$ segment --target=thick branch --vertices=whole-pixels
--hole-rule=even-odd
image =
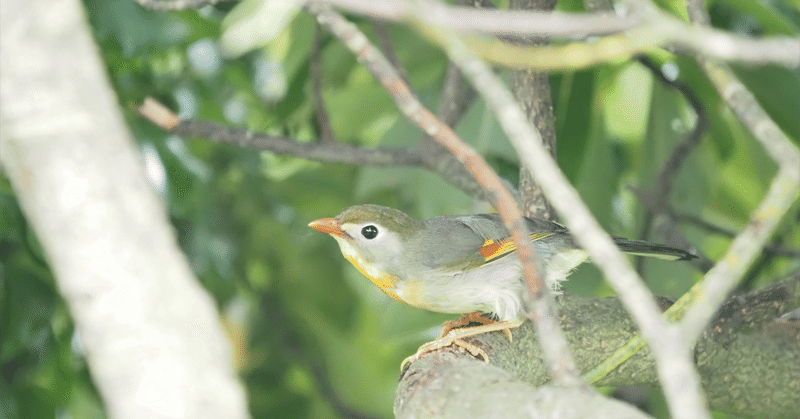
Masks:
[[[0,138],[0,163],[11,181],[17,197],[45,252],[86,353],[91,375],[111,418],[246,418],[248,413],[243,390],[232,367],[232,358],[213,300],[197,282],[177,244],[164,207],[147,181],[140,155],[126,127],[81,4],[74,0],[39,0],[23,1],[0,0]]]
[[[544,146],[555,159],[556,153],[555,117],[553,110],[548,73],[527,69],[510,71],[510,87],[527,118],[531,126],[539,132]],[[543,190],[537,185],[528,169],[523,164],[520,171],[520,191],[524,210],[527,216],[552,220],[555,219],[555,212],[545,196]],[[509,8],[529,10],[553,10],[556,2],[552,0],[515,0],[510,2]],[[527,45],[546,45],[546,39],[532,37],[523,41]]]
[[[792,390],[800,384],[800,364],[796,362],[800,355],[800,323],[796,320],[783,321],[782,316],[800,307],[800,271],[762,290],[730,298],[722,307],[718,315],[696,346],[694,356],[710,406],[715,410],[755,418],[768,417],[773,418],[790,417],[800,410],[800,401]],[[581,370],[587,371],[605,359],[638,332],[635,324],[617,298],[584,298],[567,294],[562,300],[559,308],[565,333]],[[537,388],[550,382],[534,329],[529,322],[514,331],[514,340],[510,343],[502,333],[494,333],[477,336],[469,340],[486,350],[493,366],[504,370],[518,380]],[[485,365],[460,349],[447,349],[424,356],[402,377],[395,403],[395,413],[400,417],[404,409],[419,409],[420,400],[429,401],[437,396],[428,393],[439,391],[437,372],[448,370],[453,362],[450,357],[456,354],[461,361],[460,368],[469,364]],[[645,349],[624,363],[597,384],[612,386],[644,384],[658,385],[656,367],[649,349]],[[449,386],[460,387],[472,395],[472,379],[467,375],[448,376]],[[426,371],[431,364],[435,372]],[[426,381],[432,375],[436,381]]]
[[[536,388],[530,386],[501,367],[472,359],[466,359],[448,351],[439,351],[433,356],[426,356],[414,363],[399,383],[394,410],[397,419],[426,418],[459,419],[465,418],[484,419],[502,418],[507,419],[527,418],[578,419],[588,418],[601,419],[641,419],[650,417],[630,405],[603,396],[593,391],[580,388],[548,385]]]

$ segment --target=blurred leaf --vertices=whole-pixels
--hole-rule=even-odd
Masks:
[[[800,120],[797,116],[800,108],[800,69],[791,70],[774,66],[749,67],[741,66],[735,66],[735,73],[747,87],[756,97],[759,103],[770,116],[796,144],[800,145]]]
[[[560,168],[573,182],[580,170],[588,141],[590,125],[595,106],[594,95],[587,92],[594,92],[595,75],[593,71],[582,71],[552,76],[551,80],[555,113],[555,124],[557,136],[557,160]]]
[[[302,6],[303,2],[299,0],[244,0],[236,5],[222,22],[223,33],[220,39],[221,47],[226,56],[233,58],[239,56],[258,45],[262,45],[270,41],[285,28],[299,11]]]
[[[605,111],[604,116],[607,129],[610,136],[624,141],[634,141],[645,134],[649,115],[653,81],[652,76],[648,70],[637,63],[631,63],[620,68],[608,90],[604,92],[602,98]]]

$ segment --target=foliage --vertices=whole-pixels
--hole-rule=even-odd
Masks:
[[[332,240],[305,227],[311,219],[332,216],[354,203],[372,202],[396,207],[420,217],[487,209],[422,169],[361,167],[317,163],[214,143],[203,139],[172,137],[143,121],[128,105],[154,95],[184,116],[311,142],[319,136],[309,68],[315,25],[313,19],[301,12],[274,41],[238,59],[226,60],[215,45],[230,4],[174,13],[146,11],[129,0],[85,0],[93,29],[124,112],[155,186],[168,206],[178,239],[200,281],[218,301],[250,399],[253,417],[334,417],[349,409],[378,417],[390,417],[399,362],[433,334],[444,316],[402,306],[382,294],[344,261]],[[650,188],[666,158],[697,121],[682,94],[658,81],[643,65],[630,61],[552,75],[559,163],[604,226],[615,236],[642,237],[642,205],[627,187]],[[42,253],[15,200],[7,181],[0,185],[0,418],[104,417],[100,399],[90,379],[80,341]],[[731,113],[691,59],[655,51],[649,58],[676,73],[678,80],[691,86],[708,113],[711,128],[678,173],[671,201],[676,211],[695,215],[714,224],[736,231],[762,197],[775,166]],[[321,34],[322,93],[337,140],[364,145],[411,146],[421,134],[399,115],[391,100],[342,45]],[[778,124],[795,140],[800,139],[800,71],[773,67],[736,68],[738,73]],[[447,63],[442,53],[404,26],[387,24],[394,48],[416,92],[431,109],[436,109]],[[752,34],[798,33],[799,11],[788,4],[724,0],[710,5],[714,25],[721,28]],[[494,119],[481,102],[476,102],[457,126],[457,132],[480,151],[505,177],[516,177],[517,160]],[[700,276],[690,266],[655,262],[645,264],[644,276],[655,293],[678,297]],[[748,275],[744,287],[757,287],[798,266],[800,261],[765,254]],[[593,267],[583,266],[566,285],[568,291],[590,296],[611,293]],[[725,250],[730,238],[684,224],[683,231],[697,247],[715,259]],[[796,249],[800,243],[800,229],[794,214],[774,240]],[[361,28],[375,38],[371,21],[354,18]],[[649,396],[655,415],[666,414],[656,396]],[[663,1],[665,9],[683,7]]]

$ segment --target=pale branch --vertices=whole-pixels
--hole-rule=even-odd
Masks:
[[[9,178],[22,209],[45,254],[59,292],[67,306],[88,365],[93,386],[100,395],[105,413],[112,418],[192,419],[245,418],[249,416],[245,392],[233,367],[230,345],[221,326],[215,301],[195,278],[174,234],[165,206],[148,182],[141,156],[126,125],[99,49],[92,35],[84,6],[78,0],[0,0],[0,165]],[[63,384],[82,386],[83,378],[72,377]],[[3,335],[4,343],[14,342],[15,337]]]
[[[476,151],[460,140],[450,128],[439,120],[417,99],[388,62],[356,26],[347,21],[330,7],[317,4],[312,4],[306,7],[317,16],[318,21],[324,25],[352,51],[358,59],[386,89],[406,117],[457,157],[485,190],[490,202],[497,210],[510,233],[517,250],[536,314],[533,318],[541,334],[550,371],[559,382],[577,384],[581,382],[568,351],[552,305],[552,296],[544,282],[542,274],[536,261],[536,254],[529,239],[529,233],[516,202],[499,177]]]
[[[543,189],[579,244],[588,251],[594,263],[598,265],[636,320],[658,359],[659,373],[671,413],[679,418],[704,418],[708,416],[698,378],[689,358],[690,345],[681,337],[677,328],[668,324],[662,317],[649,292],[642,281],[597,222],[543,145],[539,133],[531,127],[505,86],[484,63],[477,58],[456,36],[442,32],[429,33],[443,45],[451,60],[458,65],[464,74],[494,111],[500,123],[524,164],[528,166],[537,182]]]
[[[348,0],[332,0],[325,2],[355,13],[390,20],[399,21],[422,16],[429,24],[458,31],[485,33],[500,35],[584,36],[590,34],[618,33],[634,27],[639,24],[636,16],[621,17],[611,13],[600,13],[596,14],[488,9],[481,10],[470,7],[448,5],[430,1],[417,3],[400,1]]]
[[[790,418],[800,409],[800,399],[787,389],[795,388],[800,381],[800,365],[795,361],[800,355],[800,322],[791,316],[800,308],[800,270],[761,290],[728,298],[693,350],[693,358],[711,407],[718,411],[750,417]],[[568,341],[581,370],[587,371],[605,359],[637,334],[636,324],[617,298],[588,298],[566,294],[559,302],[559,311]],[[502,333],[490,333],[468,338],[487,352],[491,365],[485,368],[498,367],[523,383],[537,388],[550,383],[534,328],[527,322],[513,332],[514,339],[511,343]],[[433,364],[436,371],[449,368],[454,356],[464,365],[476,365],[470,368],[479,368],[484,364],[459,348],[448,348],[424,356],[402,376],[395,404],[395,413],[399,415],[406,410],[420,413],[419,400],[430,398],[429,392],[438,392],[437,383],[423,378],[437,373],[426,371]],[[604,386],[641,385],[658,385],[656,366],[650,350],[645,348],[595,384]],[[482,388],[463,385],[469,377],[450,378],[467,391],[481,392]]]
[[[475,37],[464,37],[465,43],[483,59],[490,63],[514,68],[561,71],[581,69],[606,62],[623,60],[655,48],[673,45],[685,46],[689,50],[711,55],[726,60],[754,64],[776,64],[791,68],[800,67],[800,39],[781,37],[759,40],[740,39],[710,30],[710,34],[698,33],[686,34],[684,24],[670,17],[670,19],[632,29],[624,34],[606,36],[596,40],[537,47],[510,45],[495,39],[487,39]],[[725,38],[723,39],[709,39],[707,44],[699,41],[705,38]]]
[[[680,325],[684,335],[693,340],[698,337],[726,297],[734,288],[767,241],[800,192],[800,151],[761,107],[755,98],[739,80],[726,64],[710,58],[701,56],[697,59],[706,74],[737,117],[759,142],[779,167],[764,198],[751,215],[749,224],[734,239],[727,253],[707,275],[699,285],[703,291],[698,293],[694,306],[690,308]],[[689,19],[703,26],[710,24],[703,0],[686,0]]]
[[[532,386],[498,366],[462,356],[447,350],[441,350],[429,355],[424,356],[412,365],[399,382],[394,407],[395,417],[399,419],[433,418],[444,419],[460,419],[464,418],[485,419],[501,418],[510,419],[550,418],[555,419],[643,419],[651,417],[628,404],[606,397],[593,390],[555,385]],[[539,363],[540,359],[525,358],[522,362]],[[529,323],[525,323],[524,327],[533,333]]]
[[[628,15],[622,17],[604,10],[594,13],[575,13],[524,11],[480,10],[458,6],[450,6],[435,2],[417,2],[362,0],[333,0],[325,3],[335,4],[350,11],[378,18],[398,21],[415,19],[429,26],[467,33],[489,33],[497,35],[583,36],[602,34],[612,34],[590,42],[534,47],[516,46],[473,38],[465,41],[484,59],[490,62],[517,68],[535,68],[541,70],[561,70],[582,68],[610,60],[626,58],[654,47],[674,46],[724,60],[766,64],[773,63],[792,68],[800,67],[800,37],[776,36],[763,39],[750,39],[712,28],[693,26],[661,10],[649,0],[628,0]],[[181,10],[215,3],[211,0],[181,0],[171,1],[137,0],[144,7],[159,10]]]
[[[486,41],[476,38],[464,39],[483,59],[493,63],[522,69],[527,68],[561,70],[581,68],[606,61],[628,57],[651,48],[672,45],[725,60],[753,63],[773,63],[792,68],[800,67],[800,37],[778,36],[762,39],[749,39],[716,29],[693,26],[662,11],[648,0],[628,1],[628,16],[621,17],[606,11],[591,14],[531,11],[479,10],[457,6],[449,6],[436,2],[409,3],[403,2],[381,2],[369,0],[334,0],[329,2],[354,12],[392,20],[414,19],[434,28],[442,28],[465,33],[490,33],[501,36],[515,35],[566,36],[586,36],[594,34],[613,34],[590,42],[572,43],[556,46],[533,47],[506,45],[498,41]]]

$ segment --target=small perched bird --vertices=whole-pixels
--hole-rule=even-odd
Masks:
[[[425,353],[454,344],[463,347],[475,356],[488,357],[482,349],[461,339],[465,337],[502,329],[511,340],[510,328],[521,326],[526,314],[522,296],[526,291],[520,260],[513,255],[515,248],[509,233],[497,214],[453,215],[441,216],[419,221],[396,209],[375,205],[357,205],[345,209],[336,218],[323,218],[310,222],[309,227],[330,235],[338,242],[342,253],[356,268],[389,296],[408,305],[442,313],[469,313],[458,320],[444,323],[441,337],[420,347],[417,353],[404,361],[403,366]],[[558,223],[526,217],[531,240],[540,260],[547,284],[555,291],[574,268],[587,259],[587,253],[576,245],[568,230]],[[697,256],[682,250],[648,242],[614,237],[614,242],[624,252],[670,260],[689,260]],[[457,329],[476,321],[480,326]],[[480,313],[490,313],[494,320],[481,317]]]

